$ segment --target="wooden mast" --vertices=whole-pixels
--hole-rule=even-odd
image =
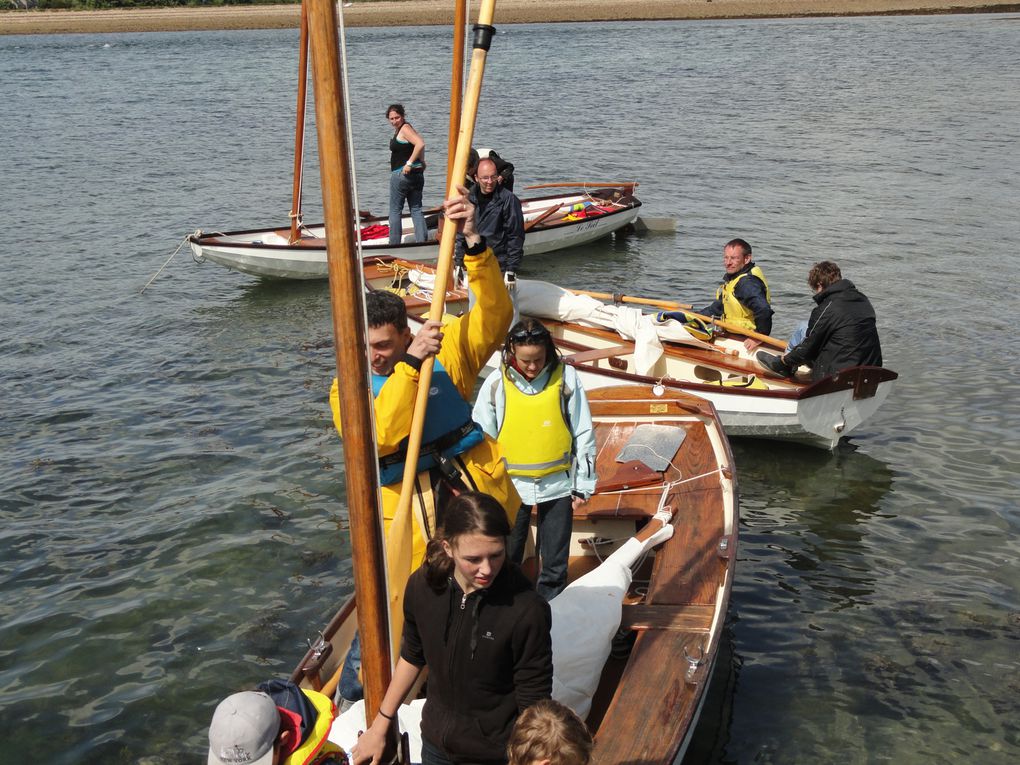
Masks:
[[[465,36],[465,29],[467,13],[467,0],[455,0],[455,15],[453,27],[454,33],[453,55],[451,80],[450,115],[449,121],[447,179],[453,178],[453,167],[454,163],[460,124],[462,104]]]
[[[412,519],[410,506],[413,493],[429,391],[431,386],[434,358],[428,358],[421,367],[409,438],[400,498],[390,527],[386,560],[390,590],[390,619],[394,636],[399,635],[402,627],[402,589],[397,583],[403,583],[412,571]],[[487,53],[494,30],[492,24],[496,0],[482,0],[474,30],[472,59],[452,171],[447,180],[447,199],[457,194],[457,185],[463,185],[481,90]],[[434,284],[447,285],[451,275],[456,229],[452,224],[442,228],[439,257]],[[433,295],[428,318],[435,321],[442,320],[445,307],[445,290],[436,290]],[[395,655],[399,646],[395,640],[393,650]]]
[[[348,141],[343,127],[347,124],[343,89],[338,58],[338,32],[335,6],[332,0],[304,0],[308,13],[321,176],[326,229],[330,292],[339,386],[339,403],[344,432],[344,453],[352,546],[354,554],[355,590],[361,646],[367,718],[374,719],[391,677],[382,539],[378,494],[378,474],[368,364],[363,278],[352,225],[353,203]]]
[[[293,200],[290,215],[291,221],[289,243],[293,244],[300,238],[299,229],[301,213],[301,206],[303,166],[303,143],[304,139],[307,81],[308,33],[308,13],[306,5],[302,2],[300,28],[300,37],[299,72],[294,151],[293,184]]]

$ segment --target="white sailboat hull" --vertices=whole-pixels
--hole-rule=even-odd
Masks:
[[[841,438],[851,435],[878,410],[890,393],[897,373],[879,367],[854,367],[816,382],[777,377],[761,367],[743,345],[743,337],[722,335],[709,344],[692,339],[677,322],[657,326],[648,315],[635,308],[603,304],[590,298],[575,296],[551,284],[524,280],[518,282],[518,307],[522,315],[534,316],[547,324],[566,361],[574,365],[587,391],[621,384],[686,392],[708,400],[714,405],[728,436],[797,442],[828,449],[834,448]],[[491,357],[482,373],[487,375],[499,365],[499,353]],[[640,334],[647,341],[649,332],[655,339],[655,346],[633,339]]]
[[[209,261],[233,270],[258,277],[288,279],[326,279],[328,275],[324,225],[301,227],[302,238],[291,244],[288,229],[260,229],[222,233],[198,233],[188,238],[194,259],[199,262]],[[569,221],[543,222],[526,231],[524,246],[525,258],[590,243],[634,223],[642,203],[630,196],[631,201],[614,207],[613,211],[592,217]],[[435,228],[430,229],[430,241],[419,243],[413,241],[413,228],[409,216],[403,218],[403,243],[391,246],[386,238],[375,238],[362,241],[365,255],[398,257],[405,260],[426,261],[438,259],[439,250]],[[574,205],[582,204],[591,197],[584,192],[557,196],[522,200],[526,225],[558,205],[566,212]],[[382,218],[372,218],[362,224],[385,224]]]

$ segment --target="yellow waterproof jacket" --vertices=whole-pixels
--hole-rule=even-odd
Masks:
[[[765,287],[765,300],[771,304],[770,290],[762,269],[756,265],[746,272],[740,274],[734,278],[723,283],[717,290],[717,300],[721,303],[723,311],[722,318],[727,321],[751,330],[756,330],[756,321],[754,312],[737,298],[735,291],[738,283],[747,276],[752,275],[760,279]]]
[[[471,400],[476,380],[484,364],[504,342],[513,314],[513,306],[503,282],[498,263],[490,248],[479,256],[465,255],[464,265],[477,302],[467,313],[446,323],[441,349],[437,357],[465,401]],[[380,488],[390,582],[391,614],[396,623],[402,622],[402,611],[398,606],[406,579],[423,561],[428,536],[421,528],[433,530],[435,511],[428,476],[423,474],[418,479],[411,509],[416,521],[411,526],[410,560],[398,565],[407,571],[398,576],[393,567],[402,556],[407,528],[394,535],[391,529],[400,496],[400,481]],[[396,452],[409,434],[419,376],[418,370],[399,361],[374,400],[378,455],[383,456]],[[480,491],[491,495],[503,506],[512,526],[521,501],[509,475],[499,445],[488,435],[484,440],[456,458],[454,463],[467,473],[464,481]],[[342,434],[340,418],[338,384],[334,377],[330,395],[330,403],[336,428]],[[395,629],[394,640],[399,640],[400,629]]]

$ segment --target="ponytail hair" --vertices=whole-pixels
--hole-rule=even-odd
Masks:
[[[427,583],[435,592],[442,592],[447,586],[449,578],[453,575],[454,561],[446,552],[443,545],[444,541],[455,547],[458,538],[468,534],[476,534],[505,540],[510,534],[511,528],[504,508],[491,496],[480,492],[464,492],[451,500],[442,515],[442,524],[437,533],[428,543],[423,567]]]

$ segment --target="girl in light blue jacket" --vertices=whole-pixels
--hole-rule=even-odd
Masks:
[[[538,526],[536,548],[543,562],[535,589],[549,601],[565,588],[573,511],[588,501],[596,486],[594,431],[588,401],[574,368],[563,364],[548,329],[535,319],[525,318],[512,327],[505,344],[500,367],[483,382],[473,410],[473,420],[502,447],[513,482],[522,500],[507,549],[512,561],[522,562],[533,508],[537,508]]]

